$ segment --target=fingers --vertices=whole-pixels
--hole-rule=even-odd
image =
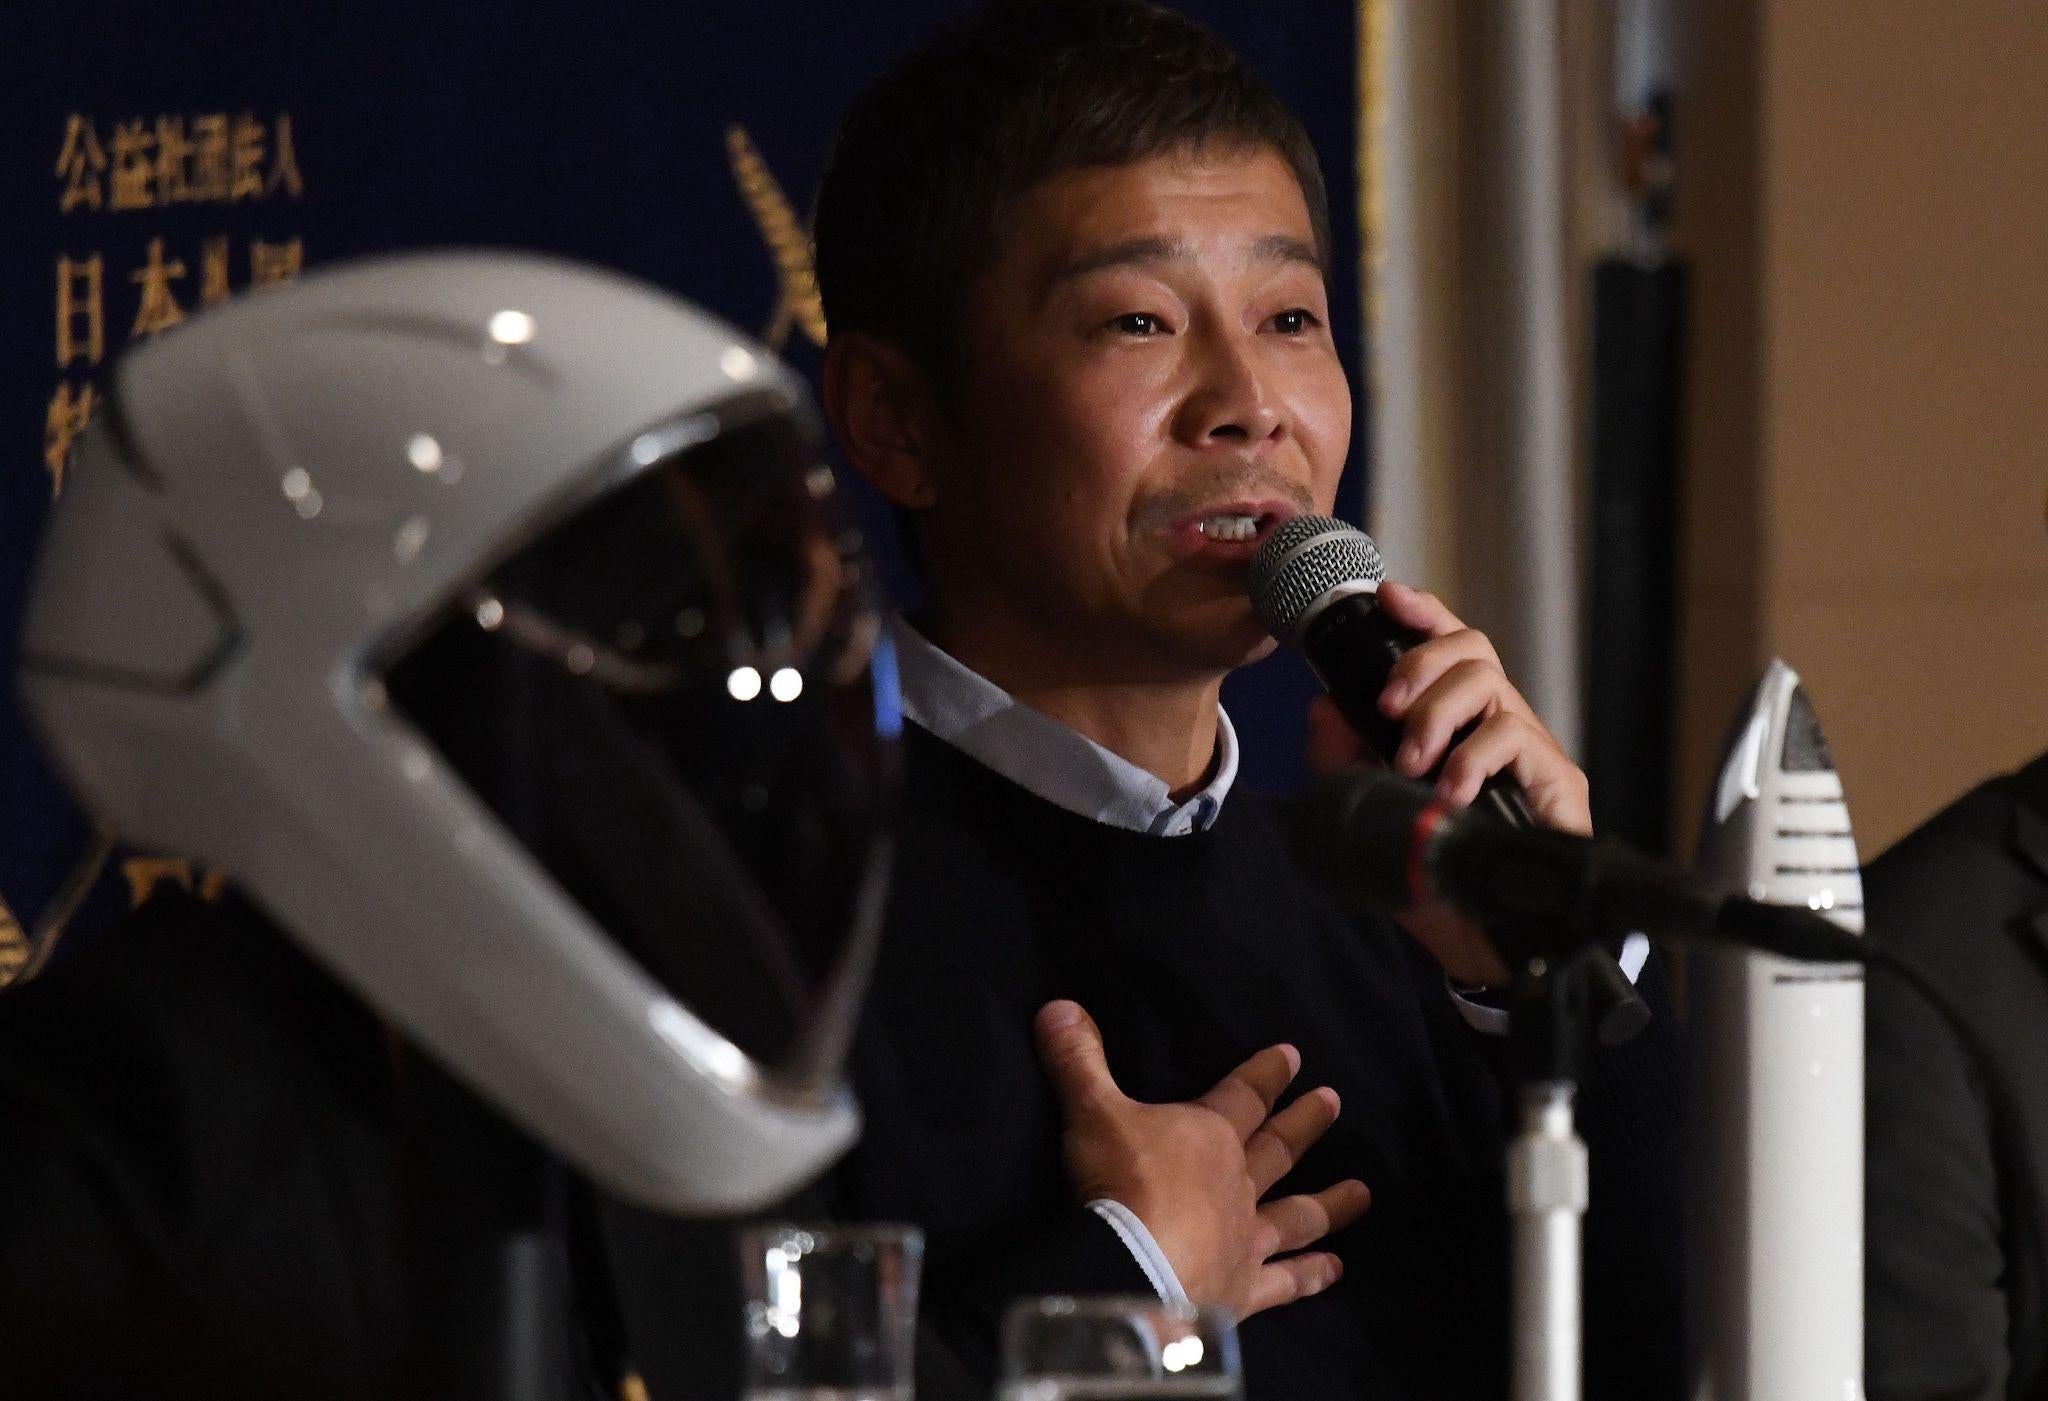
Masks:
[[[1522,788],[1535,817],[1547,826],[1588,836],[1591,830],[1587,778],[1545,730],[1520,716],[1503,712],[1489,717],[1449,754],[1437,784],[1446,799],[1462,806],[1475,800],[1485,780],[1504,770],[1510,772]]]
[[[1403,725],[1404,737],[1391,766],[1402,775],[1416,778],[1439,764],[1459,730],[1476,720],[1510,710],[1508,700],[1520,701],[1496,663],[1475,658],[1456,662],[1407,709]]]
[[[1342,1264],[1334,1254],[1317,1252],[1268,1263],[1260,1268],[1246,1301],[1241,1318],[1322,1292],[1336,1282],[1343,1273]]]
[[[1292,1046],[1279,1045],[1262,1050],[1247,1060],[1201,1097],[1198,1102],[1225,1118],[1237,1132],[1240,1142],[1248,1141],[1268,1119],[1276,1102],[1299,1069],[1300,1055]]]
[[[1361,1180],[1347,1179],[1313,1194],[1298,1194],[1263,1205],[1258,1213],[1262,1229],[1259,1243],[1273,1242],[1268,1254],[1296,1252],[1356,1222],[1370,1206],[1371,1192]]]
[[[1121,1102],[1124,1098],[1109,1071],[1099,1029],[1082,1007],[1072,1001],[1058,1000],[1041,1007],[1033,1027],[1039,1056],[1065,1110]]]
[[[1406,777],[1418,777],[1442,765],[1437,786],[1447,799],[1463,806],[1475,800],[1485,781],[1503,770],[1514,774],[1538,820],[1557,829],[1586,834],[1591,830],[1586,778],[1508,680],[1489,640],[1472,629],[1440,631],[1396,662],[1379,703],[1382,712],[1403,722],[1403,739],[1391,767]],[[1388,584],[1380,594],[1410,626],[1444,628],[1457,623],[1448,610],[1428,595]],[[1456,738],[1468,725],[1474,728],[1461,741]]]
[[[1342,1105],[1335,1090],[1323,1086],[1306,1094],[1265,1122],[1246,1143],[1246,1164],[1258,1196],[1262,1197],[1294,1166],[1304,1152],[1318,1140],[1336,1120]]]
[[[1510,694],[1516,694],[1507,682],[1496,650],[1484,634],[1468,628],[1418,644],[1403,654],[1390,670],[1388,682],[1378,701],[1378,709],[1390,718],[1401,719],[1409,713],[1413,705],[1447,674],[1462,663],[1483,663],[1495,673],[1501,686]]]
[[[1434,594],[1389,580],[1381,584],[1377,593],[1377,602],[1396,621],[1434,637],[1445,635],[1465,629],[1466,625]]]

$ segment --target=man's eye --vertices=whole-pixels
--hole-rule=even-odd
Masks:
[[[1166,328],[1160,317],[1147,313],[1129,313],[1115,318],[1109,323],[1111,327],[1123,333],[1135,336],[1151,336],[1163,333]]]
[[[1274,328],[1282,334],[1297,335],[1305,333],[1319,324],[1317,317],[1307,309],[1297,308],[1278,313],[1273,319]]]

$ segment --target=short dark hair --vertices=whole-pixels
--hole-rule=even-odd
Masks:
[[[1303,190],[1319,256],[1330,257],[1326,191],[1313,148],[1300,123],[1221,38],[1186,18],[1143,0],[998,0],[964,25],[940,33],[860,95],[843,120],[815,208],[816,268],[829,330],[869,332],[902,348],[944,388],[959,347],[959,326],[966,290],[1003,247],[1008,217],[1020,197],[1064,170],[1120,165],[1203,146],[1274,149],[1287,161]]]

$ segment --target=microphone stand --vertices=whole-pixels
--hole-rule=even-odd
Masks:
[[[1598,959],[1611,959],[1600,942],[1625,931],[1745,947],[1800,961],[1863,962],[1882,953],[1810,910],[1712,891],[1688,873],[1614,843],[1507,825],[1493,817],[1450,813],[1431,790],[1382,775],[1352,773],[1328,780],[1295,809],[1289,825],[1304,868],[1321,875],[1340,900],[1356,908],[1401,908],[1428,899],[1446,900],[1477,921],[1508,964],[1523,963],[1512,990],[1509,1052],[1517,1075],[1520,1130],[1508,1148],[1505,1178],[1512,1225],[1512,1395],[1516,1401],[1578,1401],[1582,1388],[1581,1229],[1589,1193],[1587,1150],[1573,1123],[1575,1093],[1599,998]]]
[[[1519,1130],[1506,1149],[1506,1194],[1511,1226],[1511,1395],[1514,1401],[1580,1401],[1583,1374],[1582,1225],[1589,1198],[1589,1151],[1574,1127],[1575,1098],[1591,1027],[1591,1007],[1584,956],[1558,964],[1540,957],[1529,960],[1517,977],[1511,1002],[1510,1053],[1517,1080]]]

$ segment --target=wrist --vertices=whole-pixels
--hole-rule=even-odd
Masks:
[[[1126,1201],[1126,1207],[1150,1237],[1163,1260],[1188,1300],[1198,1305],[1220,1302],[1223,1278],[1213,1247],[1214,1226],[1183,1218],[1183,1214],[1135,1201]]]
[[[1142,1219],[1123,1203],[1105,1198],[1086,1202],[1087,1208],[1110,1226],[1163,1303],[1173,1306],[1185,1307],[1192,1303],[1177,1270]]]

